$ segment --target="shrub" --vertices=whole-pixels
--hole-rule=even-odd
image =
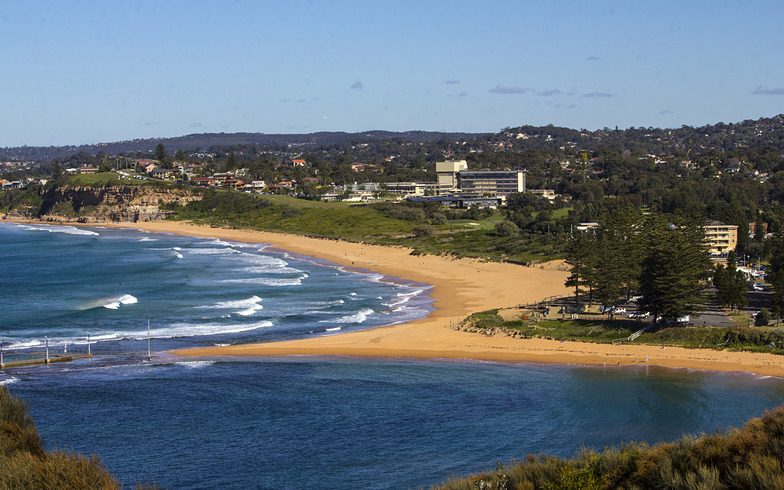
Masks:
[[[421,225],[415,226],[412,230],[415,236],[420,237],[426,237],[435,235],[435,228],[430,225]]]
[[[520,230],[517,225],[507,219],[496,224],[495,231],[497,235],[506,237],[517,236],[520,234]]]
[[[431,224],[436,225],[446,225],[447,223],[447,219],[445,215],[440,213],[435,213],[432,218],[431,220]]]
[[[755,326],[767,326],[770,320],[770,313],[766,308],[762,308],[758,313],[755,318]]]

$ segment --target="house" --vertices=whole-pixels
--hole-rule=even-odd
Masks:
[[[202,187],[208,187],[215,186],[215,180],[209,177],[196,177],[189,180],[190,184]]]
[[[174,174],[174,170],[172,169],[157,168],[153,168],[149,173],[151,177],[161,179],[171,179]]]

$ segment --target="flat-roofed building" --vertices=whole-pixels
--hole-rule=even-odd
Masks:
[[[458,174],[458,186],[462,193],[474,195],[490,195],[505,196],[512,193],[525,192],[525,170],[504,170],[502,171],[460,171]]]
[[[458,173],[467,170],[468,166],[466,160],[448,160],[441,162],[437,162],[436,165],[437,181],[439,193],[454,191],[458,186]]]
[[[386,189],[389,193],[402,195],[405,196],[424,196],[425,194],[426,184],[422,183],[408,182],[388,182],[386,185]]]
[[[737,237],[738,230],[736,225],[729,225],[716,221],[710,221],[705,227],[705,233],[709,248],[711,254],[718,255],[724,254],[736,248],[737,244]]]

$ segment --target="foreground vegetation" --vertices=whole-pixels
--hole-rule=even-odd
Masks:
[[[89,457],[62,450],[50,452],[44,451],[42,441],[35,427],[33,419],[28,413],[24,402],[12,396],[5,387],[0,387],[0,488],[7,489],[35,488],[40,489],[118,489],[122,487],[94,454]],[[139,484],[137,488],[158,488],[153,486]]]
[[[744,351],[765,352],[784,355],[784,329],[773,326],[757,326],[739,325],[723,327],[712,327],[678,326],[658,325],[620,317],[611,320],[606,318],[588,319],[536,319],[524,314],[518,319],[506,320],[499,314],[499,310],[491,310],[471,315],[463,321],[460,328],[467,331],[491,334],[501,333],[515,337],[526,338],[536,337],[556,340],[604,343],[623,342],[632,334],[647,326],[650,327],[633,342],[643,344]]]
[[[547,455],[529,455],[524,462],[515,462],[508,467],[499,463],[497,470],[461,479],[455,479],[438,488],[447,490],[490,489],[579,489],[583,490],[623,488],[628,489],[668,488],[673,489],[713,489],[734,488],[741,489],[784,488],[784,406],[748,422],[743,428],[696,437],[686,436],[675,442],[652,445],[633,442],[599,452],[587,449],[569,460]]]

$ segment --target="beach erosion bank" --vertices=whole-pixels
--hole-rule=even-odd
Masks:
[[[301,255],[313,256],[342,266],[362,268],[388,275],[431,285],[434,310],[427,318],[403,324],[356,332],[290,341],[202,348],[174,351],[175,355],[187,357],[342,356],[485,360],[489,361],[555,363],[614,366],[649,365],[671,368],[685,368],[720,371],[743,371],[765,376],[784,377],[784,358],[766,353],[735,352],[628,344],[616,345],[513,338],[501,334],[489,335],[459,331],[453,326],[474,312],[537,302],[545,298],[570,294],[564,284],[568,274],[560,262],[531,267],[467,259],[414,255],[407,249],[246,230],[215,228],[171,221],[157,221],[130,225],[147,231],[172,233],[265,244]]]

